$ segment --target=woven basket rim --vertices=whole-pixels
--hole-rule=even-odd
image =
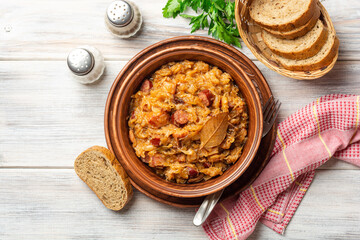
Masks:
[[[249,16],[246,12],[246,6],[251,3],[252,0],[235,0],[235,15],[236,21],[238,28],[239,33],[245,45],[249,48],[256,58],[266,66],[272,70],[284,76],[300,80],[311,80],[319,78],[323,76],[329,72],[334,66],[338,58],[338,49],[336,54],[331,63],[327,66],[323,68],[315,70],[307,71],[295,71],[286,69],[280,66],[281,65],[277,66],[273,63],[277,62],[273,59],[270,59],[265,56],[259,52],[259,47],[250,39],[252,39],[242,26],[249,20]],[[318,1],[317,3],[319,8],[321,12],[321,16],[330,30],[336,33],[333,24],[329,15],[324,6]],[[242,21],[240,15],[240,10],[243,16],[248,16],[245,18],[245,22]],[[244,4],[245,6],[240,9]]]

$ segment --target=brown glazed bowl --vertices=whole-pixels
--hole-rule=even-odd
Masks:
[[[115,155],[128,174],[134,186],[139,188],[138,189],[169,196],[184,198],[189,198],[200,197],[214,193],[228,186],[236,180],[248,167],[256,155],[261,139],[263,127],[263,119],[260,99],[256,89],[253,83],[245,72],[242,66],[232,57],[221,50],[221,46],[224,47],[224,43],[206,37],[192,36],[184,36],[169,39],[159,42],[143,50],[130,60],[121,71],[115,80],[109,93],[106,105],[105,114],[105,130],[106,140],[109,148]],[[168,182],[155,174],[153,170],[139,159],[135,154],[128,136],[129,129],[127,123],[131,98],[134,93],[137,92],[143,80],[148,77],[164,64],[173,61],[187,60],[200,60],[212,65],[217,66],[222,70],[228,72],[232,77],[238,86],[247,104],[249,117],[248,134],[248,139],[243,149],[243,153],[236,163],[227,170],[222,175],[204,182],[189,184],[180,184]]]

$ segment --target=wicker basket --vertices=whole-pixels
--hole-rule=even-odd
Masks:
[[[247,46],[259,61],[266,65],[267,67],[280,74],[292,78],[302,80],[310,80],[322,77],[332,69],[338,57],[338,52],[332,62],[328,66],[321,69],[310,71],[294,71],[288,70],[282,67],[276,60],[272,55],[273,54],[267,47],[263,41],[261,35],[261,29],[251,18],[249,12],[249,7],[252,1],[253,0],[236,0],[235,15],[236,20],[240,35],[242,39]],[[318,6],[321,12],[320,18],[323,22],[325,26],[335,32],[335,30],[329,15],[323,5],[318,1]]]

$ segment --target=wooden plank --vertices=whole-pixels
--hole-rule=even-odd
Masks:
[[[305,80],[296,80],[285,77],[267,69],[262,63],[255,61],[255,63],[261,71],[269,83],[275,97],[279,99],[282,103],[280,116],[280,120],[283,120],[297,110],[303,107],[322,96],[330,94],[360,94],[360,82],[358,78],[360,71],[360,66],[359,62],[343,61],[337,63],[334,68],[326,75],[319,79],[309,81]]]
[[[194,215],[194,209],[180,209],[168,206],[157,202],[136,191],[131,203],[122,211],[117,213],[105,208],[93,193],[76,175],[73,170],[5,169],[0,169],[0,238],[9,240],[16,239],[140,239],[148,238],[155,239],[206,239],[203,230],[192,225],[192,219]],[[358,171],[350,170],[322,170],[317,172],[315,179],[289,226],[285,235],[286,239],[360,239],[359,223],[360,217],[360,211],[358,204],[360,197],[360,176]],[[259,224],[251,239],[279,239],[280,235]]]
[[[157,202],[136,191],[133,201],[121,212],[116,213],[106,209],[97,198],[76,175],[72,168],[75,157],[83,150],[92,145],[106,145],[103,130],[103,114],[107,94],[116,75],[128,60],[144,48],[160,40],[175,36],[188,35],[190,31],[189,21],[181,18],[164,20],[160,12],[166,1],[136,1],[144,17],[143,29],[136,37],[125,40],[118,39],[107,32],[103,22],[106,5],[110,2],[77,0],[50,1],[36,0],[31,1],[10,0],[0,10],[0,203],[0,239],[170,239],[206,239],[203,229],[191,225],[194,209],[177,209]],[[359,169],[351,165],[332,159],[318,170],[315,179],[284,235],[288,239],[360,239],[360,211],[358,207],[360,196],[360,180]],[[255,62],[268,80],[275,96],[283,102],[279,121],[320,96],[333,93],[360,94],[360,84],[358,78],[360,71],[360,20],[359,16],[360,0],[325,0],[324,4],[332,18],[340,40],[340,60],[329,74],[318,80],[306,82],[289,79],[272,72],[259,62]],[[84,86],[73,81],[69,78],[65,61],[68,52],[75,46],[87,44],[98,47],[107,60],[107,68],[103,81],[91,86]],[[259,223],[251,239],[280,239],[279,235]],[[252,59],[255,58],[245,46],[241,51]],[[206,31],[198,31],[198,35],[207,36]]]
[[[358,203],[360,198],[360,179],[358,171],[350,170],[321,170],[316,173],[314,180],[290,223],[284,235],[285,239],[360,239],[360,211],[358,207]],[[280,237],[271,230],[263,225],[259,225],[250,239],[279,239]]]
[[[90,1],[82,0],[64,0],[60,3],[55,0],[50,1],[36,0],[30,1],[18,0],[6,1],[6,7],[0,10],[0,37],[1,41],[0,48],[0,60],[47,60],[51,59],[56,60],[65,59],[69,51],[75,46],[89,44],[99,48],[107,60],[128,60],[138,52],[147,46],[166,38],[190,34],[189,20],[180,18],[172,19],[166,19],[162,17],[162,9],[167,1],[136,1],[143,15],[144,22],[143,29],[136,37],[126,40],[119,39],[111,35],[104,26],[104,15],[108,2],[99,0]],[[360,60],[360,20],[358,12],[360,5],[358,0],[328,0],[323,2],[331,16],[340,39],[340,60]],[[245,46],[241,51],[254,60],[254,57]],[[207,36],[207,31],[199,31],[195,34]]]
[[[103,115],[108,92],[114,79],[126,62],[122,61],[106,61],[107,68],[103,80],[97,84],[88,86],[79,84],[70,79],[65,61],[2,61],[0,67],[0,166],[6,167],[27,166],[44,167],[48,166],[72,167],[75,157],[83,150],[93,145],[106,145],[103,127]],[[279,122],[294,112],[322,95],[334,93],[350,93],[355,94],[360,92],[360,82],[356,80],[360,74],[360,65],[356,62],[349,62],[339,62],[329,74],[321,79],[313,81],[299,81],[286,78],[273,72],[260,63],[255,62],[268,80],[275,96],[283,103],[279,118]],[[329,165],[341,169],[347,169],[350,165],[344,164]]]
[[[169,239],[172,235],[179,239],[204,239],[205,235],[201,228],[197,228],[192,225],[192,219],[195,209],[180,209],[159,203],[136,191],[131,203],[121,212],[116,212],[106,209],[94,193],[78,178],[73,170],[30,170],[0,169],[0,239],[89,239],[143,239],[147,237],[155,239]]]
[[[105,145],[103,117],[107,95],[113,80],[125,62],[117,62],[108,64],[104,77],[104,80],[95,85],[87,86],[78,83],[69,77],[65,61],[51,62],[19,62],[3,62],[0,66],[0,83],[1,87],[0,94],[0,165],[17,166],[72,166],[74,158],[79,154],[80,150],[96,144]]]

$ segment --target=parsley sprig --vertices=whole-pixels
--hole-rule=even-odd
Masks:
[[[235,20],[235,3],[230,1],[222,0],[169,0],[163,9],[163,16],[167,18],[175,18],[180,15],[182,17],[190,19],[191,33],[192,33],[200,29],[208,28],[208,35],[211,35],[215,38],[223,41],[231,45],[241,47],[239,36]],[[183,14],[188,8],[190,8],[200,15],[195,16]]]

